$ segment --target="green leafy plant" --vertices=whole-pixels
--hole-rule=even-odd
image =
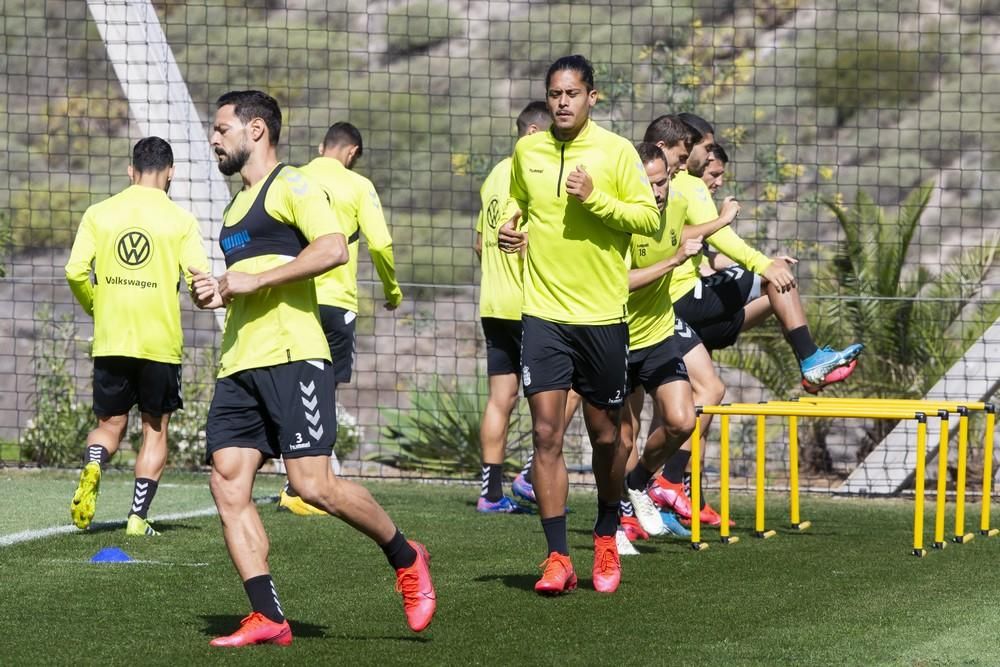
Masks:
[[[806,313],[815,341],[838,347],[857,341],[865,342],[866,350],[846,388],[853,395],[876,397],[922,397],[931,388],[1000,315],[1000,300],[980,298],[990,273],[1000,267],[1000,234],[964,253],[937,272],[924,265],[907,263],[910,247],[934,188],[927,182],[909,193],[894,216],[889,214],[862,191],[852,208],[830,199],[823,202],[841,228],[843,240],[833,256],[820,264],[815,283],[821,298],[806,300]],[[718,354],[718,360],[752,374],[776,397],[789,397],[797,388],[800,375],[797,361],[776,326],[762,326],[741,336],[739,345]],[[804,439],[803,461],[817,472],[831,472],[831,461],[825,443],[829,422],[811,421]],[[857,453],[862,458],[894,425],[881,419],[869,428],[868,440]],[[835,394],[845,390],[836,385],[826,391]]]
[[[479,429],[488,395],[488,379],[480,376],[475,383],[450,381],[434,376],[428,387],[411,389],[409,396],[411,407],[405,410],[389,409],[383,410],[389,425],[383,428],[379,451],[367,456],[366,460],[374,460],[403,469],[440,474],[461,474],[480,470],[481,461]],[[509,427],[508,453],[530,442],[531,432],[530,425],[523,416],[515,415]],[[513,471],[520,463],[508,456],[505,465]]]
[[[78,396],[76,379],[71,370],[72,363],[79,355],[83,346],[76,338],[76,328],[70,316],[56,320],[48,308],[41,308],[38,316],[42,324],[42,333],[35,345],[35,391],[32,397],[35,414],[20,435],[21,456],[39,465],[66,465],[78,462],[81,458],[87,435],[95,424],[90,402]]]

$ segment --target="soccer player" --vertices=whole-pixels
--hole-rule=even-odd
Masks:
[[[641,143],[636,146],[663,220],[662,232],[651,238],[633,237],[630,250],[628,317],[630,345],[628,368],[630,392],[622,422],[622,436],[629,453],[626,481],[627,503],[623,502],[623,526],[632,527],[632,536],[662,535],[668,531],[658,510],[646,492],[651,479],[669,457],[686,441],[694,427],[695,416],[693,394],[684,358],[688,355],[708,356],[697,335],[681,321],[676,323],[668,289],[671,272],[691,257],[701,253],[703,234],[715,232],[721,224],[729,224],[739,211],[739,205],[731,200],[725,202],[723,220],[687,227],[683,209],[667,207],[670,177],[665,151],[653,143]],[[641,459],[636,457],[635,441],[643,405],[643,389],[652,396],[656,417],[651,427]],[[631,523],[637,520],[641,530],[637,530]]]
[[[481,261],[480,314],[487,350],[487,372],[489,379],[489,393],[480,428],[482,463],[482,487],[476,510],[485,513],[513,513],[519,510],[518,504],[503,494],[502,481],[508,426],[517,402],[520,377],[522,275],[523,262],[521,253],[503,253],[498,246],[498,228],[506,220],[502,217],[509,207],[511,166],[512,158],[501,160],[491,171],[480,190],[482,206],[478,216],[474,249]],[[527,105],[515,121],[519,138],[550,129],[551,116],[545,102],[537,101]],[[530,465],[526,465],[516,490],[521,495],[529,495],[525,473],[530,474]]]
[[[429,625],[437,604],[428,566],[429,556],[421,543],[407,541],[366,488],[334,475],[329,461],[336,435],[335,378],[328,345],[319,318],[313,278],[349,261],[344,231],[324,192],[297,170],[279,163],[275,154],[281,128],[281,113],[276,101],[262,91],[232,91],[218,98],[211,139],[223,175],[241,174],[243,187],[226,209],[219,239],[228,270],[220,279],[201,272],[195,275],[195,294],[201,307],[227,307],[219,373],[206,427],[207,460],[212,466],[210,488],[219,513],[226,545],[253,609],[233,634],[211,640],[213,646],[234,647],[265,643],[288,645],[293,638],[268,567],[268,538],[251,495],[256,473],[266,459],[284,456],[288,479],[305,501],[339,518],[377,542],[395,571],[409,627],[417,632]]]
[[[510,189],[518,211],[500,230],[500,249],[515,252],[524,246],[524,237],[513,226],[521,216],[532,234],[525,255],[522,313],[522,382],[532,415],[534,454],[532,480],[549,553],[535,591],[555,595],[575,588],[577,580],[569,555],[565,511],[569,481],[562,452],[567,394],[571,387],[584,398],[583,412],[593,448],[592,464],[598,491],[598,514],[594,529],[593,585],[600,592],[616,591],[622,571],[615,541],[626,453],[618,430],[626,386],[628,330],[625,320],[629,285],[625,259],[631,234],[654,235],[660,228],[659,213],[636,150],[627,140],[598,126],[588,116],[597,99],[592,66],[582,55],[570,55],[553,62],[546,75],[547,104],[554,119],[550,130],[519,139],[514,151]]]
[[[757,326],[774,313],[799,361],[805,387],[815,389],[845,378],[864,346],[857,343],[839,351],[817,346],[810,335],[791,266],[796,261],[786,255],[769,258],[747,245],[728,225],[706,238],[706,242],[740,265],[702,279],[698,270],[704,258],[699,254],[674,270],[670,283],[670,293],[677,316],[693,328],[709,351],[733,345],[741,331]],[[702,176],[714,141],[714,128],[706,121],[692,113],[676,115],[691,131],[692,143],[685,169],[678,172],[672,180],[670,206],[685,207],[686,225],[696,225],[717,218],[716,208]],[[686,476],[690,455],[690,443],[686,443],[667,463],[650,494],[662,506],[670,507],[683,519],[690,519],[689,482]],[[714,370],[688,361],[697,404],[713,404],[721,401],[725,389]],[[700,519],[708,525],[718,525],[720,518],[706,502]],[[647,129],[646,140],[657,142],[655,122]],[[707,429],[711,417],[702,416],[702,432]]]
[[[708,160],[701,177],[706,186],[714,196],[722,186],[727,165],[729,161],[728,155],[721,144],[715,143],[709,148]]]
[[[370,180],[352,170],[364,152],[361,132],[350,122],[337,122],[328,129],[319,148],[319,156],[300,169],[304,174],[328,193],[332,204],[338,212],[347,240],[349,258],[346,265],[335,268],[317,277],[315,281],[321,323],[330,348],[337,385],[350,382],[355,354],[355,327],[358,310],[357,268],[360,235],[364,235],[373,264],[383,285],[384,309],[394,311],[402,301],[403,295],[396,277],[391,238],[377,191]],[[304,502],[291,485],[287,483],[279,497],[279,507],[300,515],[326,515],[323,511]],[[331,461],[337,474],[341,471],[335,454],[331,452]]]
[[[77,528],[86,529],[93,519],[103,466],[118,449],[126,433],[130,408],[138,404],[142,426],[142,444],[136,460],[134,490],[126,528],[127,535],[158,535],[146,519],[168,456],[167,429],[171,413],[182,408],[181,387],[182,333],[178,293],[181,271],[190,286],[192,277],[189,266],[205,272],[209,266],[197,220],[166,195],[174,172],[172,147],[160,137],[146,137],[135,144],[128,173],[132,186],[85,211],[64,271],[70,287],[86,313],[94,318],[93,357],[93,408],[99,424],[88,434],[85,462],[71,505],[71,517]]]

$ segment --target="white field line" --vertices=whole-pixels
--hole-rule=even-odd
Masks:
[[[64,525],[32,530],[22,531],[7,535],[0,535],[0,548],[34,540],[43,539],[58,535],[80,532],[74,525]],[[206,516],[216,515],[218,510],[214,507],[191,511],[157,516],[156,521],[160,522],[173,521]],[[125,527],[126,520],[119,521],[95,523],[94,527]],[[255,499],[256,504],[274,503],[278,497],[272,495]]]

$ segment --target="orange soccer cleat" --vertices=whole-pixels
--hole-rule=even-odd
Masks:
[[[595,590],[604,593],[612,593],[616,591],[620,583],[621,575],[620,559],[615,538],[614,536],[599,536],[594,534],[594,549],[593,582]]]
[[[423,544],[413,541],[407,541],[417,551],[417,557],[412,566],[396,569],[397,579],[396,590],[402,594],[404,609],[408,624],[411,630],[418,632],[422,631],[430,624],[436,609],[436,595],[431,578],[429,567],[430,556],[426,548]]]
[[[543,569],[543,574],[534,587],[536,592],[545,595],[558,595],[572,591],[577,587],[578,580],[576,576],[569,556],[555,552],[551,552],[546,560],[540,565]],[[610,538],[614,544],[614,537]]]
[[[239,647],[251,645],[272,643],[281,646],[287,646],[291,644],[293,637],[287,620],[278,624],[257,611],[242,619],[240,628],[230,635],[218,637],[210,641],[210,645],[217,647]]]

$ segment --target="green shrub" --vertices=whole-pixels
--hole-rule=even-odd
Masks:
[[[382,409],[390,426],[383,428],[379,451],[366,457],[398,468],[438,474],[463,474],[480,470],[481,460],[480,424],[488,397],[488,378],[480,376],[475,383],[443,380],[435,375],[429,387],[411,389],[409,399],[412,407],[408,409]],[[530,443],[531,434],[530,423],[522,415],[515,413],[509,426],[506,467],[513,471],[521,464],[509,456],[510,452]]]
[[[76,328],[69,316],[55,320],[48,308],[42,308],[39,312],[43,332],[35,346],[35,391],[32,397],[36,416],[29,421],[20,438],[21,455],[27,460],[42,465],[68,465],[80,462],[88,433],[95,425],[90,400],[81,400],[77,393],[76,379],[71,371],[71,364],[79,355],[83,346],[76,338]]]

